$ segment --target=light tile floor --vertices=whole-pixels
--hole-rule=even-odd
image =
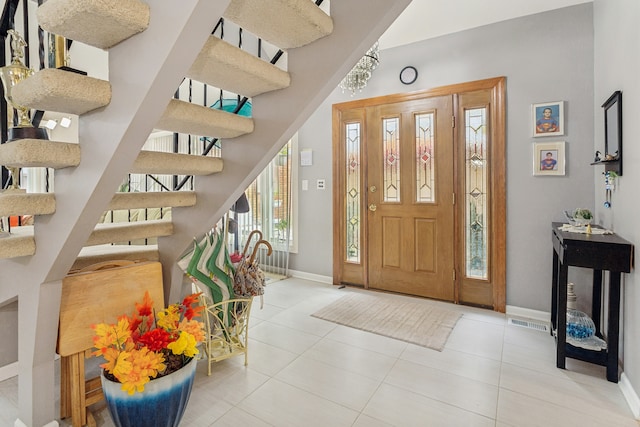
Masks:
[[[333,286],[300,279],[287,279],[267,286],[263,310],[257,299],[251,315],[249,365],[245,368],[242,356],[214,364],[212,376],[207,376],[206,362],[200,360],[193,392],[181,425],[185,427],[291,426],[298,427],[469,426],[527,427],[580,426],[638,426],[617,384],[606,382],[603,367],[567,359],[567,371],[555,368],[555,343],[548,333],[509,325],[504,315],[489,311],[438,302],[463,314],[451,335],[444,350],[440,352],[316,319],[309,315],[349,292],[363,292],[352,288],[339,289]],[[17,378],[0,382],[0,426],[12,426],[17,414]],[[98,427],[114,426],[102,405],[95,410]],[[382,294],[389,298],[409,298],[403,296]],[[69,420],[62,420],[60,426],[70,426]]]

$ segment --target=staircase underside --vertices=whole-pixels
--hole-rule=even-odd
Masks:
[[[204,225],[206,229],[212,227],[323,101],[337,87],[339,82],[407,5],[408,1],[390,3],[383,0],[365,2],[353,1],[331,1],[331,14],[334,24],[333,33],[309,45],[289,51],[288,70],[292,77],[290,86],[284,89],[263,94],[252,99],[252,114],[255,126],[254,132],[223,143],[225,170],[216,176],[203,177],[195,181],[195,190],[198,194],[198,203],[194,208],[174,213],[173,218],[177,225],[173,235],[159,239],[158,245],[165,272],[165,277],[170,277],[173,285],[167,297],[175,299],[180,294],[183,272],[177,266],[176,261],[189,246],[195,236],[201,235]]]

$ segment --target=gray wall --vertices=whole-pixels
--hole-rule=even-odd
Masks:
[[[336,89],[299,131],[299,145],[301,149],[310,148],[314,151],[314,166],[300,168],[300,179],[310,181],[310,191],[301,191],[299,201],[299,252],[291,256],[290,267],[295,270],[332,276],[332,203],[330,190],[315,190],[315,179],[324,178],[331,184],[331,104],[350,100],[424,89],[505,75],[507,84],[507,304],[536,310],[549,311],[551,272],[551,221],[563,219],[562,210],[578,207],[594,208],[594,167],[590,166],[594,154],[593,121],[593,26],[592,3],[575,6],[507,21],[383,51],[380,65],[365,90],[353,97]],[[566,141],[567,156],[566,177],[532,177],[532,145],[534,141]],[[560,137],[532,138],[531,103],[565,101],[565,135]],[[419,71],[418,80],[410,87],[399,82],[398,74],[405,65],[414,65]],[[575,281],[586,280],[579,271]]]
[[[18,349],[16,345],[7,345],[7,343],[18,343],[18,325],[17,321],[18,317],[18,302],[16,301],[0,307],[0,325],[3,325],[0,329],[0,358],[0,367],[2,367],[18,360]]]
[[[640,241],[640,225],[638,221],[638,210],[640,206],[638,195],[638,184],[640,180],[640,148],[636,136],[637,121],[640,116],[640,55],[638,49],[640,45],[640,3],[636,0],[595,0],[594,5],[595,49],[595,95],[594,102],[595,118],[595,149],[603,150],[603,138],[604,134],[602,104],[615,90],[621,90],[623,94],[623,176],[619,178],[617,187],[612,197],[612,209],[603,208],[605,191],[600,168],[595,178],[596,219],[603,224],[633,243]],[[623,289],[622,356],[624,372],[623,385],[628,380],[635,391],[640,390],[640,316],[638,308],[640,304],[640,277],[635,269],[631,274],[623,275]],[[640,406],[634,408],[636,417],[640,416]],[[640,404],[636,399],[636,406]]]

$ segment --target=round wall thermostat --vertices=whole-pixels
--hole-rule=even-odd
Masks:
[[[407,85],[411,84],[415,82],[418,76],[418,72],[416,68],[412,66],[405,66],[401,71],[399,76],[400,80],[403,84]]]

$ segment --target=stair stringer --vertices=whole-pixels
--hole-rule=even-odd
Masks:
[[[183,0],[179,2],[160,0],[152,2],[150,27],[146,30],[109,50],[109,79],[113,89],[111,104],[81,117],[79,138],[82,148],[80,166],[56,171],[56,191],[57,211],[55,215],[35,218],[36,254],[31,257],[22,257],[0,260],[0,304],[18,297],[19,418],[15,424],[33,427],[55,424],[54,362],[62,280],[91,234],[100,216],[108,205],[118,185],[130,169],[140,150],[211,31],[228,5],[229,0]]]
[[[165,280],[165,294],[171,302],[181,297],[184,273],[177,265],[177,260],[193,243],[193,239],[211,229],[240,195],[324,100],[333,91],[344,76],[408,5],[411,0],[402,0],[391,2],[384,0],[343,0],[331,2],[331,16],[334,22],[334,29],[332,34],[305,46],[288,51],[288,70],[292,77],[290,86],[284,89],[259,95],[252,99],[255,128],[253,133],[222,142],[225,167],[223,171],[215,176],[199,177],[195,180],[195,191],[199,194],[195,207],[175,211],[172,217],[175,232],[171,236],[159,238],[158,244]]]

